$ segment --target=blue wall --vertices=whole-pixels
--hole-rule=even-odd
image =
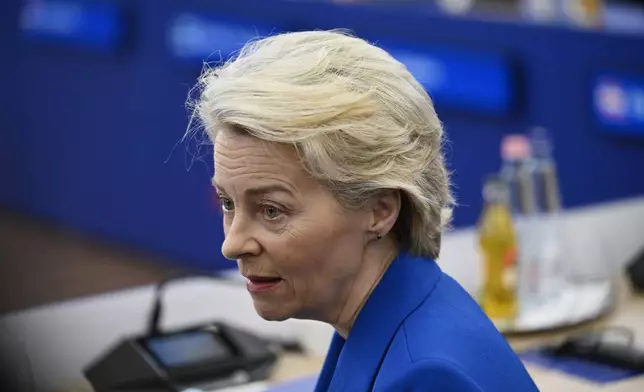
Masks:
[[[101,2],[123,5],[128,32],[121,48],[113,53],[30,43],[20,37],[17,23],[20,4],[3,3],[0,24],[10,28],[0,36],[0,43],[11,55],[0,63],[3,90],[0,94],[2,132],[0,136],[0,204],[122,242],[156,251],[199,267],[233,266],[220,258],[221,229],[219,217],[212,206],[209,185],[211,166],[207,149],[202,150],[202,160],[193,161],[192,153],[186,152],[186,144],[177,144],[186,128],[188,115],[183,103],[201,68],[173,59],[166,44],[166,31],[170,20],[180,11],[210,11],[226,20],[250,20],[263,27],[290,30],[339,27],[350,28],[363,37],[415,49],[437,45],[497,53],[511,66],[515,98],[508,113],[479,113],[436,101],[450,141],[448,156],[460,205],[455,215],[456,226],[473,225],[479,213],[481,177],[499,168],[499,143],[504,133],[521,132],[533,125],[544,125],[552,132],[565,206],[572,207],[644,194],[644,143],[641,139],[605,132],[592,111],[592,82],[599,73],[608,71],[644,76],[644,38],[607,35],[554,28],[446,19],[420,12],[384,11],[380,8],[344,7],[322,4],[287,3],[265,0],[239,0],[234,2],[122,0]]]

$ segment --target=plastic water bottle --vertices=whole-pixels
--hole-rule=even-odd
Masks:
[[[500,175],[507,185],[509,190],[510,205],[518,239],[518,286],[519,312],[524,312],[540,303],[542,274],[540,262],[540,254],[542,234],[539,222],[536,198],[536,184],[535,179],[536,165],[532,155],[530,140],[524,135],[514,134],[505,137],[502,142],[501,151],[503,162]]]
[[[541,299],[546,300],[558,295],[564,282],[563,259],[560,223],[561,201],[556,165],[552,153],[552,146],[546,129],[539,127],[533,129],[530,134],[530,140],[535,164],[536,194],[536,205],[538,214],[537,218],[541,233],[541,241],[539,259],[541,266]]]

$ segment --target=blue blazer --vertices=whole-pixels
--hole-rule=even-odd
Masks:
[[[315,389],[316,392],[413,392],[532,392],[538,390],[519,358],[478,305],[458,283],[442,272],[432,259],[415,258],[402,253],[392,264],[367,301],[355,322],[347,340],[335,334]]]

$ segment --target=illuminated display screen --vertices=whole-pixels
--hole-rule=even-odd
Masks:
[[[147,346],[150,351],[164,366],[169,367],[187,366],[207,362],[216,361],[229,358],[232,354],[230,349],[219,337],[208,332],[202,332],[200,331],[147,339]]]
[[[115,5],[105,4],[89,4],[84,2],[64,1],[33,1],[26,4],[21,11],[20,26],[22,34],[27,40],[63,45],[105,50],[115,48],[122,37],[124,25],[119,9]]]
[[[403,48],[392,46],[382,47],[387,50],[397,59],[404,64],[410,72],[425,88],[433,99],[438,105],[472,111],[502,115],[510,111],[515,101],[514,83],[511,69],[505,58],[499,53],[470,51],[456,47],[443,48],[439,47],[425,47]]]
[[[633,134],[644,136],[644,77],[636,77],[614,74],[603,74],[596,78],[593,85],[592,98],[593,111],[596,117],[605,130],[612,132],[617,132]]]
[[[167,42],[170,53],[176,58],[200,64],[205,60],[215,62],[225,60],[246,43],[258,37],[264,37],[275,31],[259,27],[248,22],[240,23],[227,22],[199,13],[184,12],[174,16],[170,22],[167,32]]]

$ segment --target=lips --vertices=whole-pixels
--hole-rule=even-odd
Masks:
[[[247,277],[248,280],[247,285],[247,289],[252,293],[257,293],[269,291],[279,285],[282,281],[282,279],[278,277],[256,276],[251,275]]]

